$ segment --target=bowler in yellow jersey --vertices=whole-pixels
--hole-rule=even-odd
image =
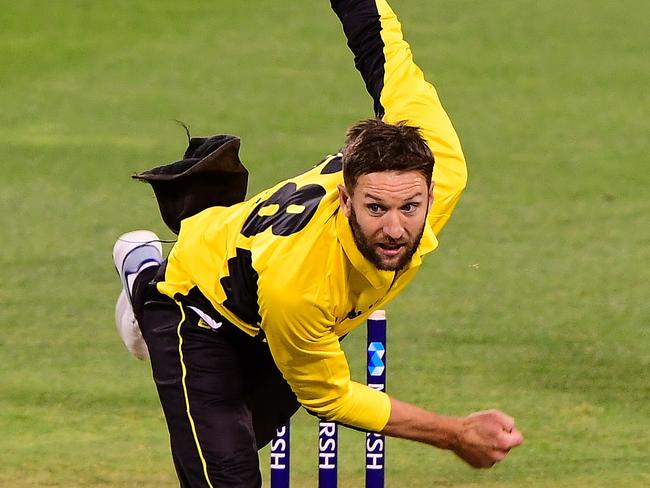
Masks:
[[[114,260],[124,286],[115,311],[119,331],[130,350],[139,357],[150,357],[154,377],[169,430],[172,454],[181,487],[261,487],[257,450],[271,440],[276,429],[301,406],[316,416],[355,428],[418,441],[451,451],[475,468],[490,467],[523,441],[510,416],[498,411],[481,411],[465,417],[449,417],[426,411],[352,380],[339,340],[403,290],[417,272],[425,255],[437,248],[437,236],[447,222],[465,186],[467,175],[465,161],[458,137],[435,92],[413,60],[396,15],[385,0],[331,0],[331,6],[341,22],[356,65],[373,100],[376,118],[360,122],[349,129],[342,149],[308,171],[244,200],[246,173],[238,157],[239,140],[231,135],[191,140],[183,160],[136,175],[154,186],[164,220],[179,236],[165,260],[157,237],[149,231],[136,231],[121,236],[114,246]]]

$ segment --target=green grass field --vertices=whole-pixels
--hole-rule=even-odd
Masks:
[[[445,413],[463,414],[493,406],[515,415],[527,442],[493,471],[473,471],[448,453],[404,441],[388,442],[388,487],[650,487],[650,186],[648,130],[650,67],[647,54],[650,4],[642,0],[508,1],[493,2],[392,0],[419,63],[439,91],[462,139],[470,167],[470,184],[436,251],[414,283],[389,309],[389,390],[396,396]],[[120,232],[145,227],[171,238],[159,219],[150,188],[130,181],[130,173],[177,159],[184,151],[184,131],[171,120],[185,120],[196,136],[227,132],[242,136],[242,158],[251,171],[250,193],[307,168],[341,144],[345,127],[371,114],[371,106],[328,2],[117,0],[113,2],[24,0],[4,3],[0,36],[0,225],[2,232],[0,266],[0,487],[176,487],[162,416],[148,366],[129,357],[114,331],[113,304],[119,289],[109,252]],[[301,413],[293,424],[294,487],[315,487],[315,421]],[[345,431],[342,441],[341,487],[362,487],[363,435]],[[363,331],[356,331],[345,344],[356,377],[364,378]]]

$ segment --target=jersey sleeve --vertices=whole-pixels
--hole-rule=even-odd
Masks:
[[[384,428],[390,415],[390,400],[386,394],[351,380],[348,364],[337,337],[333,330],[334,321],[324,308],[310,301],[290,299],[283,293],[265,293],[266,300],[260,300],[263,329],[274,360],[303,407],[319,417],[368,431],[379,431]]]
[[[465,160],[457,134],[439,99],[435,88],[425,80],[421,69],[414,63],[410,47],[403,37],[400,23],[388,3],[383,0],[331,0],[332,8],[340,19],[350,48],[354,55],[355,65],[360,72],[370,95],[373,99],[375,115],[390,123],[402,122],[418,127],[434,155],[435,163],[433,177],[434,185],[434,202],[429,215],[429,222],[435,234],[439,233],[449,218],[466,184],[467,172]]]

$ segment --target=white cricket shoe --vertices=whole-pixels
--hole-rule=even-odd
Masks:
[[[126,292],[122,290],[117,299],[115,310],[115,318],[117,330],[119,335],[129,352],[138,359],[143,360],[148,359],[149,355],[147,347],[138,324],[135,318],[131,304],[128,299]]]
[[[129,352],[138,359],[147,359],[149,354],[140,329],[133,312],[131,295],[133,283],[140,272],[148,267],[160,264],[162,260],[162,248],[158,236],[151,231],[142,230],[126,233],[118,238],[113,248],[113,260],[122,284],[122,290],[116,301],[115,316],[117,331]]]

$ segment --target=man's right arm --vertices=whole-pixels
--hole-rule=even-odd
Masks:
[[[476,468],[488,468],[504,458],[510,450],[523,442],[523,436],[515,427],[514,419],[497,410],[477,412],[466,417],[449,417],[430,412],[391,397],[391,413],[387,424],[381,433],[385,435],[425,443],[443,449],[451,450],[464,461]]]
[[[390,123],[405,122],[420,129],[435,157],[434,180],[434,202],[428,218],[437,235],[449,218],[465,186],[467,175],[466,165],[458,137],[437,95],[435,88],[425,80],[422,72],[414,62],[409,46],[403,38],[399,21],[386,0],[331,0],[331,5],[341,22],[350,48],[355,56],[355,65],[361,74],[369,93],[373,99],[375,115]],[[385,435],[417,441],[452,451],[472,467],[489,467],[504,457],[510,449],[522,443],[524,438],[516,429],[512,418],[499,411],[478,412],[466,417],[449,417],[430,412],[391,397],[391,410],[388,422],[381,431]]]

